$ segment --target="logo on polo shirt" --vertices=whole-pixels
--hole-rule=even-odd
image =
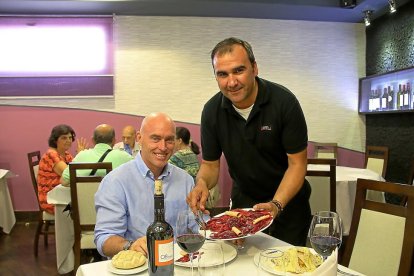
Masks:
[[[272,130],[271,126],[262,126],[261,129],[261,131],[271,131]]]

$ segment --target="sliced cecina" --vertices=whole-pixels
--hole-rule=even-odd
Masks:
[[[270,215],[268,214],[266,215],[264,215],[260,217],[255,219],[253,222],[253,224],[255,224],[270,217]]]
[[[225,214],[233,217],[241,217],[241,213],[236,211],[226,211]]]
[[[240,236],[242,233],[237,227],[233,226],[231,230],[235,233],[236,233],[236,235]]]

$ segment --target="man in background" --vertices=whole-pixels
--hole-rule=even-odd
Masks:
[[[113,148],[116,149],[122,150],[126,152],[132,156],[135,157],[139,151],[140,148],[138,143],[136,141],[137,133],[134,127],[129,125],[129,126],[124,127],[122,131],[122,142],[116,143]]]
[[[80,151],[71,162],[89,163],[98,162],[103,156],[103,159],[99,162],[108,162],[112,163],[112,170],[123,164],[133,159],[132,156],[123,151],[117,150],[111,150],[115,142],[115,132],[113,127],[109,125],[105,124],[101,124],[96,127],[94,131],[92,140],[95,145],[94,148]],[[63,172],[61,179],[61,185],[68,186],[70,181],[69,166]],[[78,175],[88,176],[91,172],[90,170],[82,170],[78,172]],[[99,169],[95,174],[100,175]]]

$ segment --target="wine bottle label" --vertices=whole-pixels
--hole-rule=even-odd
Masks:
[[[158,266],[163,266],[170,265],[173,263],[174,255],[174,247],[173,238],[166,240],[155,240],[155,265]]]

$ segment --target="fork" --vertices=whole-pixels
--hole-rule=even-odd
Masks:
[[[199,209],[196,215],[195,214],[195,219],[196,223],[200,226],[201,229],[205,230],[207,229],[205,221],[204,221],[202,212]]]

